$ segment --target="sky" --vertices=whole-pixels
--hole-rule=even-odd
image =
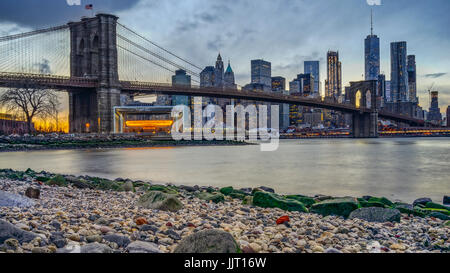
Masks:
[[[326,54],[328,50],[339,51],[342,68],[344,87],[348,82],[362,80],[364,71],[364,39],[370,32],[370,8],[374,13],[374,33],[380,37],[381,69],[390,79],[390,43],[396,41],[408,41],[408,54],[416,54],[417,72],[417,87],[421,105],[428,109],[428,88],[434,83],[433,90],[440,91],[440,106],[443,113],[450,104],[450,17],[450,0],[226,0],[81,0],[1,0],[0,5],[0,36],[66,23],[93,14],[83,8],[87,4],[93,4],[95,12],[108,12],[119,16],[119,22],[201,67],[213,65],[219,51],[225,61],[230,60],[238,84],[244,85],[250,82],[250,59],[263,59],[272,62],[272,76],[284,76],[289,82],[298,74],[303,72],[303,62],[307,60],[320,60],[322,89],[326,74]]]

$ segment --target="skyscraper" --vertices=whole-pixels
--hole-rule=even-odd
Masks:
[[[391,43],[391,81],[390,88],[391,92],[392,102],[396,103],[399,102],[404,102],[409,100],[408,89],[408,84],[407,61],[407,43],[404,41],[400,42],[395,42]]]
[[[300,92],[301,92],[303,96],[309,96],[314,94],[313,90],[315,90],[315,80],[313,75],[309,73],[305,74],[298,74],[297,76],[297,80],[300,84]]]
[[[429,109],[428,120],[437,124],[439,124],[442,120],[442,115],[440,112],[439,104],[438,99],[438,91],[432,91],[431,94],[431,104]]]
[[[272,77],[272,91],[282,91],[286,90],[286,79],[283,77],[279,77],[280,76],[276,77]]]
[[[365,42],[365,80],[377,80],[380,73],[380,41],[377,35],[373,35],[373,21],[372,10],[371,12],[371,34],[366,37]]]
[[[389,81],[385,81],[385,102],[392,102],[391,86],[391,82]]]
[[[271,68],[271,63],[263,60],[258,59],[260,60],[252,60],[251,63],[251,83],[254,84],[261,84],[263,87],[263,91],[267,91],[265,92],[271,91],[272,87]]]
[[[386,81],[385,76],[384,74],[380,74],[379,73],[377,81],[378,80],[377,84],[378,88],[377,97],[381,99],[377,105],[384,106],[384,102],[386,102]]]
[[[289,104],[272,104],[271,107],[274,105],[278,105],[279,109],[279,128],[281,129],[285,129],[290,125],[289,122]],[[276,77],[272,77],[272,91],[275,92],[282,94],[288,95],[289,93],[286,89],[286,79],[283,77],[278,76]]]
[[[292,95],[300,95],[301,93],[301,84],[299,80],[297,79],[292,80],[294,81],[289,82],[289,94]]]
[[[417,93],[416,74],[416,66],[415,55],[408,55],[407,58],[407,67],[408,81],[409,97],[409,101],[413,102],[417,102]]]
[[[223,87],[224,83],[224,66],[221,55],[219,53],[216,61],[214,73],[215,74],[214,81],[214,86],[219,87]]]
[[[229,60],[227,68],[224,74],[224,84],[225,88],[230,89],[236,89],[237,87],[235,83],[235,78],[234,73],[232,69]]]
[[[447,127],[450,127],[450,106],[448,106],[446,112]]]
[[[327,56],[327,76],[326,85],[325,96],[337,100],[341,94],[342,84],[342,76],[341,63],[339,60],[339,53],[332,51],[328,51]]]
[[[319,61],[305,61],[304,64],[304,73],[307,74],[312,74],[314,78],[314,89],[313,93],[318,94],[319,94],[320,90],[320,65]]]
[[[176,70],[175,75],[172,76],[172,85],[182,86],[186,86],[190,87],[191,85],[191,76],[186,74],[186,72],[187,71],[179,69],[181,70]],[[175,95],[173,96],[172,97],[172,105],[176,106],[177,105],[189,105],[189,97],[187,96],[179,95]]]
[[[212,66],[208,66],[204,68],[200,74],[200,87],[213,87],[214,85],[215,72],[215,68]]]

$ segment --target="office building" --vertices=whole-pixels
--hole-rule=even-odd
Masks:
[[[409,101],[414,102],[418,101],[417,94],[416,73],[416,66],[415,55],[408,55],[407,58],[407,67],[408,81],[409,97]]]
[[[446,115],[447,127],[450,127],[450,106],[448,106],[446,111]]]
[[[371,11],[371,34],[366,37],[365,42],[365,80],[377,80],[380,73],[380,41],[377,35],[373,35],[373,16]]]
[[[254,84],[259,84],[263,86],[263,91],[268,92],[272,90],[271,66],[271,63],[263,60],[258,59],[260,60],[252,60],[251,63],[251,83]]]
[[[236,89],[237,87],[237,85],[235,83],[235,78],[234,73],[232,69],[229,60],[227,68],[224,74],[224,87],[227,89]]]
[[[407,64],[407,43],[403,41],[401,42],[395,42],[391,43],[391,77],[390,82],[391,99],[393,103],[400,102],[404,102],[409,101],[408,79]]]
[[[277,92],[285,91],[286,89],[286,79],[283,77],[279,77],[280,76],[276,77],[272,77],[272,91],[279,91]]]
[[[326,90],[325,91],[325,97],[330,98],[337,101],[341,95],[342,85],[342,72],[341,63],[339,60],[339,53],[332,51],[328,51],[327,56],[327,78],[325,86]]]
[[[179,69],[181,70],[176,70],[175,75],[172,76],[172,85],[175,86],[185,86],[190,87],[191,85],[191,76],[186,74],[185,70]],[[188,106],[189,104],[189,96],[178,95],[174,95],[173,97],[172,95],[172,104],[173,106],[180,105],[184,105]]]
[[[298,74],[296,80],[299,82],[300,86],[300,91],[303,96],[311,96],[316,93],[314,92],[315,88],[315,80],[313,75],[308,73],[309,74]]]
[[[318,61],[305,61],[304,64],[304,74],[311,74],[314,78],[314,91],[311,93],[320,94],[320,62]]]
[[[431,91],[431,104],[429,110],[428,117],[428,121],[432,122],[436,124],[440,124],[442,121],[442,116],[440,112],[439,104],[438,99],[438,91]]]

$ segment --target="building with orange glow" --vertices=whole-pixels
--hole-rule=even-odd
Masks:
[[[165,136],[170,134],[173,123],[173,119],[171,116],[172,106],[155,106],[151,104],[140,103],[132,105],[114,107],[114,133],[149,133],[155,135],[160,135]]]
[[[28,127],[27,122],[20,120],[16,119],[13,115],[8,114],[0,113],[0,135],[19,134],[24,134],[28,132]],[[34,131],[34,123],[32,123],[32,131]]]
[[[325,97],[332,98],[336,101],[341,96],[342,88],[342,66],[339,60],[339,52],[329,51],[327,53],[327,79],[325,85]]]

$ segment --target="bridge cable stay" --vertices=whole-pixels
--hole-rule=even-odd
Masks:
[[[0,37],[0,73],[31,74],[47,75],[70,76],[70,32],[68,26],[59,26],[50,28],[12,35]]]
[[[127,27],[119,23],[117,24],[121,27],[122,27],[130,32],[135,35],[146,41],[156,47],[167,53],[176,58],[196,68],[201,71],[203,69],[189,61],[185,60],[185,59],[180,57],[172,52],[160,46],[146,38],[139,34]]]
[[[191,81],[199,83],[199,75],[201,68],[171,52],[121,24],[117,25],[117,39],[119,63],[119,79],[124,80],[154,82],[164,82],[169,83],[176,70],[180,69],[185,70],[187,74],[191,76]],[[140,71],[139,75],[133,71]]]

